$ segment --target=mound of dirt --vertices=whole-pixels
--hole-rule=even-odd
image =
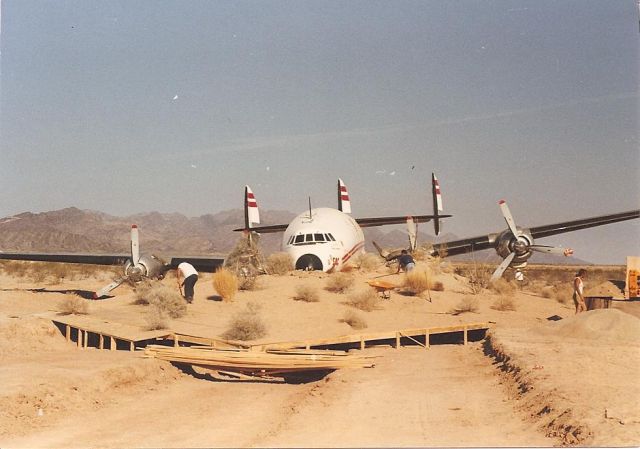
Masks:
[[[592,288],[585,288],[585,296],[602,296],[621,297],[624,293],[620,288],[610,281],[606,281]]]
[[[553,323],[542,331],[548,335],[553,334],[559,337],[575,338],[585,340],[592,340],[611,341],[618,342],[623,341],[636,343],[640,343],[640,319],[628,314],[615,309],[599,309],[583,313],[581,313],[569,318]]]
[[[26,355],[33,352],[58,351],[68,350],[68,346],[64,338],[52,322],[38,318],[22,318],[0,323],[0,360],[5,360],[10,357]]]

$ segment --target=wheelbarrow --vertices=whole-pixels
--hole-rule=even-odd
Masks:
[[[378,294],[384,299],[390,299],[390,292],[395,289],[399,287],[399,286],[391,282],[386,281],[382,280],[373,279],[366,281],[369,285],[375,289]]]

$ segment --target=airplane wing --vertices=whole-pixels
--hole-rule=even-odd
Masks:
[[[407,221],[407,215],[403,216],[383,217],[359,218],[355,218],[355,221],[362,227],[368,227],[388,225],[395,224],[405,224]],[[453,215],[411,215],[415,223],[424,223],[429,221],[435,218],[447,218]]]
[[[132,258],[130,254],[107,254],[103,255],[89,254],[29,253],[14,253],[0,252],[0,260],[16,260],[65,263],[87,264],[96,265],[123,265]],[[204,272],[213,272],[224,263],[224,258],[188,257],[183,257],[179,256],[169,258],[168,268],[176,268],[179,263],[186,261],[193,265],[196,270]]]
[[[253,232],[264,233],[269,233],[284,232],[288,226],[288,224],[279,224],[275,225],[253,226],[248,229]],[[232,231],[245,231],[245,228],[237,228]]]
[[[628,220],[640,218],[640,210],[625,212],[588,218],[528,228],[533,238],[539,238],[605,225]],[[435,244],[432,253],[435,256],[442,254],[445,256],[451,256],[476,251],[493,248],[495,243],[493,239],[494,235],[485,235]]]
[[[539,238],[588,228],[598,226],[614,223],[627,220],[640,218],[640,210],[636,210],[626,212],[571,221],[554,224],[535,227],[531,227],[530,230],[533,238]]]

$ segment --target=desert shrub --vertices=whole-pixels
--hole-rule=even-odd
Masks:
[[[306,302],[319,302],[319,293],[315,287],[307,285],[298,285],[296,288],[296,293],[293,299]]]
[[[352,310],[347,310],[344,314],[343,318],[339,321],[346,323],[354,329],[363,329],[367,327],[367,324],[365,320],[361,315],[356,312]]]
[[[402,284],[406,291],[410,292],[411,294],[418,295],[427,290],[444,291],[444,285],[440,281],[435,281],[433,272],[428,266],[420,269],[415,269],[407,273]]]
[[[222,335],[225,339],[245,341],[258,339],[266,335],[266,326],[260,316],[260,305],[251,302],[247,304],[245,309],[237,313],[231,318],[228,329]]]
[[[512,283],[503,278],[500,278],[492,281],[488,284],[488,289],[493,292],[503,295],[511,295],[515,294],[516,290],[516,286]]]
[[[365,271],[371,271],[375,269],[379,265],[381,258],[372,253],[365,253],[358,256],[353,262],[358,266],[360,270]]]
[[[555,288],[552,286],[544,286],[540,291],[540,295],[545,298],[549,299],[554,297],[555,295]]]
[[[515,311],[516,309],[515,304],[512,297],[503,295],[497,298],[492,305],[491,308],[496,310],[503,311]]]
[[[477,297],[465,296],[457,305],[456,307],[452,309],[450,313],[457,315],[464,313],[471,312],[477,312],[478,308],[478,304],[479,302]]]
[[[427,260],[428,254],[425,250],[420,248],[417,248],[410,253],[415,261],[423,261]]]
[[[367,288],[362,290],[352,293],[349,297],[347,304],[358,309],[365,311],[372,311],[379,308],[380,299],[377,293],[373,288]]]
[[[168,325],[167,314],[162,309],[156,307],[152,307],[146,312],[145,319],[147,323],[145,329],[150,331],[154,330],[167,329]]]
[[[134,301],[135,304],[148,304],[161,313],[172,318],[178,318],[182,317],[186,314],[187,308],[186,302],[179,292],[159,282],[143,282],[136,287],[136,298]]]
[[[554,298],[560,303],[564,304],[572,301],[573,293],[573,286],[565,283],[563,284],[559,284],[554,287]]]
[[[341,272],[337,272],[339,273],[334,273],[329,276],[326,283],[326,290],[337,293],[345,293],[353,285],[354,281],[353,277],[347,273]]]
[[[428,269],[414,269],[405,275],[403,283],[403,287],[409,292],[415,295],[418,295],[430,288],[430,274]]]
[[[294,270],[294,265],[293,261],[291,257],[288,253],[284,252],[277,252],[269,255],[266,261],[266,268],[268,273],[276,275],[283,275],[289,272]]]
[[[216,271],[213,276],[213,284],[215,289],[224,301],[232,301],[238,290],[238,277],[226,268],[221,268]]]
[[[60,304],[60,312],[68,315],[72,314],[76,315],[81,314],[88,314],[88,303],[83,299],[79,297],[70,295]]]

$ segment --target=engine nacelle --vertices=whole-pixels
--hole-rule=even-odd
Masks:
[[[128,259],[124,267],[124,274],[129,277],[132,281],[137,282],[145,278],[159,278],[163,277],[166,270],[163,262],[155,256],[151,255],[142,255],[139,260],[138,266],[135,266],[131,260]]]

